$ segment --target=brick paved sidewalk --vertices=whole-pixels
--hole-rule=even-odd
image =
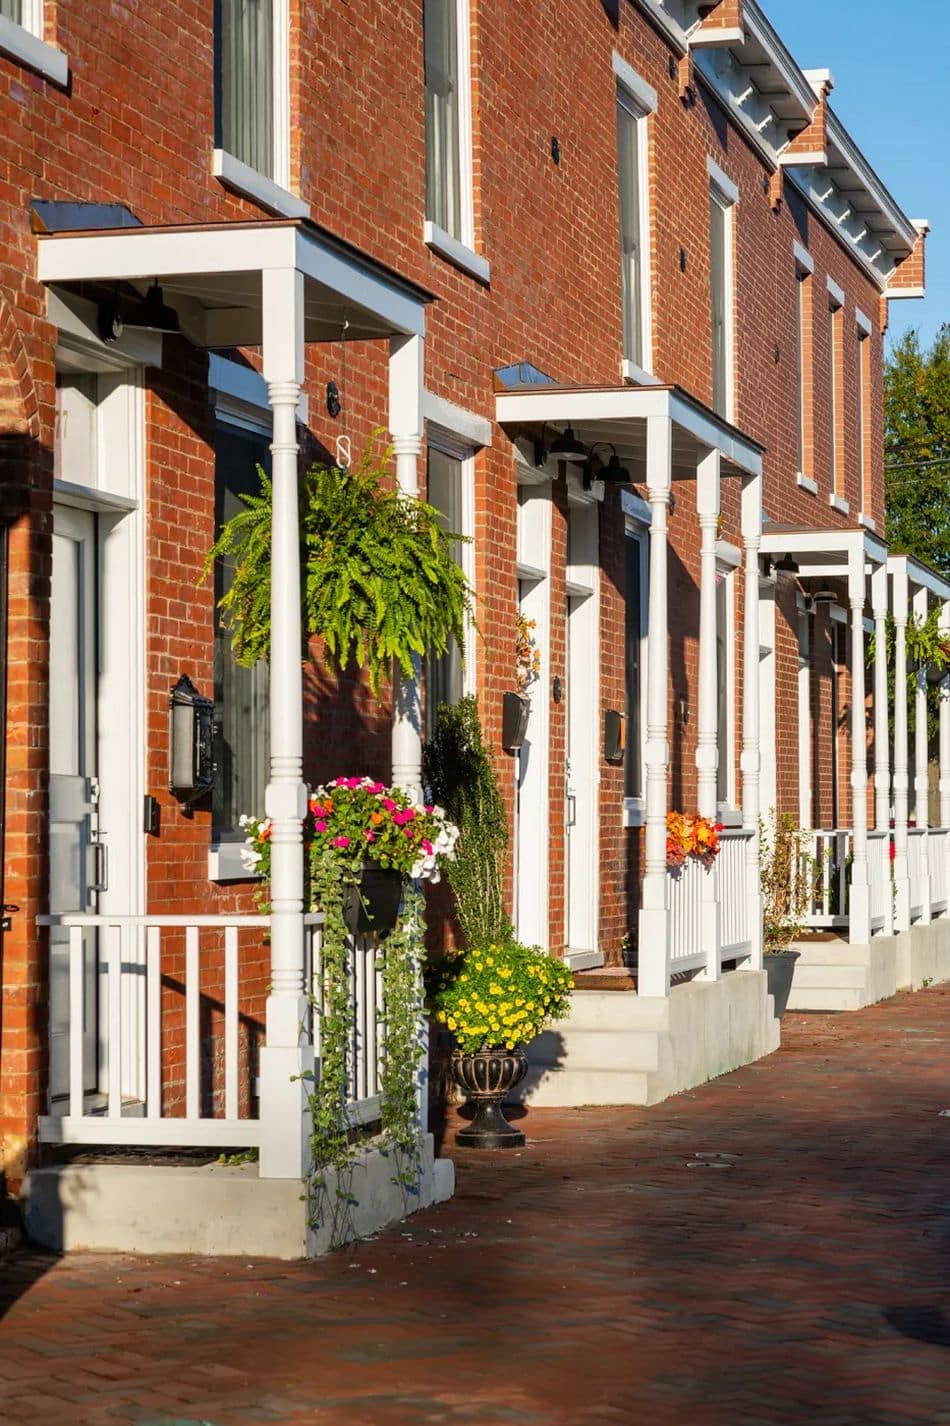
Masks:
[[[368,1426],[567,1426],[681,1423],[685,1426],[919,1426],[950,1422],[950,1116],[950,987],[937,987],[847,1016],[790,1016],[782,1052],[651,1110],[534,1111],[524,1120],[532,1145],[518,1156],[457,1154],[457,1199],[373,1241],[311,1265],[76,1256],[63,1262],[28,1253],[3,1266],[0,1336],[0,1420],[4,1426],[275,1422]]]

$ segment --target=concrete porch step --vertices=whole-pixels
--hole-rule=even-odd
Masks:
[[[819,1011],[828,1012],[857,1010],[865,1007],[869,1002],[866,988],[846,988],[836,987],[814,988],[794,987],[788,1003],[788,1010],[805,1011]]]
[[[829,963],[800,962],[795,966],[794,983],[796,990],[808,988],[814,989],[833,988],[864,989],[868,982],[868,965],[857,962]]]
[[[669,1015],[668,1002],[662,999],[641,997],[635,994],[588,990],[575,990],[571,997],[571,1011],[570,1022],[572,1030],[611,1031],[659,1031],[667,1028]]]
[[[583,1068],[575,1064],[572,1055],[570,1067],[550,1066],[531,1064],[517,1096],[528,1100],[533,1107],[582,1107],[592,1105],[619,1105],[646,1104],[650,1102],[650,1075],[625,1069]]]
[[[570,1034],[570,1054],[572,1067],[584,1070],[620,1065],[626,1069],[637,1072],[656,1071],[659,1067],[661,1033],[657,1031],[601,1029],[586,1029],[572,1026]],[[566,1040],[555,1028],[540,1035],[532,1046],[531,1058],[533,1063],[557,1068],[561,1064],[567,1049]]]

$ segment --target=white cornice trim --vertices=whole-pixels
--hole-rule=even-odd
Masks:
[[[660,0],[633,0],[634,4],[649,18],[671,43],[680,57],[686,54],[689,48],[689,41],[686,31],[665,9]]]
[[[908,219],[849,135],[832,109],[828,108],[826,127],[827,139],[837,148],[843,159],[898,235],[903,238],[909,251],[913,249],[918,233],[913,223]]]

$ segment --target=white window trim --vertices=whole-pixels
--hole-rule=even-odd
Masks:
[[[803,272],[810,276],[814,274],[814,260],[805,248],[799,243],[796,240],[793,244],[793,253],[796,266]]]
[[[426,444],[460,463],[462,527],[457,533],[468,537],[468,542],[462,545],[460,563],[474,600],[476,592],[475,528],[475,455],[471,444],[459,439],[454,432],[430,423],[426,431]],[[474,621],[470,618],[466,620],[462,696],[477,694],[475,672],[476,646],[476,629]]]
[[[738,186],[714,160],[711,156],[707,156],[707,173],[714,188],[716,188],[721,196],[723,205],[734,205],[739,202],[740,194]]]
[[[454,238],[437,224],[427,219],[424,223],[423,235],[425,244],[440,256],[486,285],[490,284],[491,270],[489,261],[474,250],[470,243],[466,243]]]
[[[58,85],[66,88],[69,81],[69,69],[68,56],[61,50],[43,40],[44,29],[43,0],[24,0],[23,14],[24,24],[19,24],[5,16],[0,16],[0,51]]]
[[[854,316],[856,325],[863,337],[871,337],[873,328],[871,321],[862,310],[856,308]]]
[[[283,186],[247,165],[224,149],[216,148],[213,152],[212,171],[221,183],[278,214],[294,218],[309,217],[311,213],[310,205]]]
[[[638,196],[640,244],[640,277],[641,351],[648,366],[644,368],[625,357],[621,359],[621,379],[634,381],[642,385],[659,384],[653,373],[655,358],[653,339],[652,282],[651,246],[649,141],[648,118],[657,108],[656,92],[615,52],[613,58],[617,98],[637,120]]]
[[[424,241],[434,252],[487,285],[490,281],[490,262],[476,250],[475,243],[471,37],[470,0],[456,0],[458,97],[459,151],[460,236],[456,239],[428,217],[424,222]]]
[[[817,482],[813,479],[802,472],[796,473],[796,482],[799,488],[803,489],[809,494],[817,496],[818,492]]]
[[[829,297],[831,306],[835,309],[843,308],[845,304],[845,294],[843,290],[830,276],[826,276],[826,287]]]
[[[737,806],[736,761],[735,757],[737,733],[736,702],[736,632],[735,587],[732,582],[736,572],[736,566],[728,559],[717,558],[716,565],[717,577],[726,582],[728,594],[726,601],[727,626],[723,642],[726,653],[726,700],[729,738],[730,747],[723,747],[723,729],[717,726],[717,750],[720,761],[726,755],[726,797],[724,801],[717,800],[717,819],[727,825],[735,825],[732,819],[737,814],[741,822],[741,810]]]
[[[846,499],[833,492],[829,494],[829,503],[830,507],[841,513],[848,515],[850,512],[850,502]]]
[[[725,419],[732,424],[736,421],[735,399],[735,367],[736,361],[735,338],[735,298],[736,286],[735,263],[735,209],[738,198],[738,189],[727,179],[728,187],[737,196],[731,197],[730,192],[723,188],[715,175],[710,173],[710,196],[723,210],[725,222],[724,243],[724,283],[726,368],[725,373],[726,395]]]
[[[798,441],[803,463],[806,456],[804,431],[805,423],[805,385],[806,375],[804,357],[804,340],[805,302],[803,282],[814,275],[814,262],[807,250],[796,241],[793,245],[793,255],[795,264],[797,345],[796,357],[797,367]],[[816,496],[818,492],[817,480],[800,469],[796,475],[796,482],[799,487]],[[812,371],[812,396],[814,401],[813,378]],[[814,314],[812,310],[812,323],[814,323]]]
[[[467,447],[478,448],[492,447],[493,430],[491,421],[453,403],[425,388],[422,399],[423,416],[426,421],[448,433],[451,438],[456,438]]]
[[[649,622],[649,609],[648,604],[651,512],[649,505],[632,492],[624,490],[621,494],[622,508],[625,518],[624,538],[637,540],[641,547],[640,576],[640,630],[641,657],[640,662],[640,689],[641,711],[646,711]],[[640,745],[636,750],[639,763],[639,785],[642,791],[638,797],[623,797],[623,828],[636,828],[645,825],[645,766],[646,720],[641,716]],[[626,755],[630,756],[634,750],[627,746]]]

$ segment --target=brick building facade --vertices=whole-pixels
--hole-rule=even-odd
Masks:
[[[628,484],[593,481],[549,455],[566,422],[498,421],[498,402],[528,390],[666,390],[723,449],[760,453],[764,530],[883,532],[882,349],[888,298],[922,290],[923,233],[906,220],[828,108],[829,76],[802,74],[754,4],[570,0],[505,8],[484,0],[314,8],[289,0],[220,6],[218,44],[210,7],[181,0],[100,8],[83,0],[25,0],[0,31],[0,491],[7,563],[3,898],[16,908],[3,935],[0,1109],[4,1162],[15,1179],[32,1151],[49,1084],[49,938],[35,920],[50,909],[50,705],[71,709],[50,644],[55,505],[64,542],[97,564],[96,656],[87,670],[88,763],[101,785],[100,841],[109,846],[111,885],[99,898],[108,914],[210,914],[253,909],[252,894],[207,803],[184,809],[168,792],[168,692],[183,671],[208,695],[224,677],[215,664],[214,585],[200,575],[215,529],[222,426],[251,451],[265,449],[270,418],[257,348],[137,330],[134,310],[119,341],[101,341],[106,275],[43,281],[37,247],[69,244],[66,232],[242,224],[282,215],[340,239],[380,272],[427,295],[423,404],[430,447],[444,454],[470,536],[479,627],[469,671],[513,815],[512,900],[521,935],[572,955],[578,967],[636,954],[644,851],[641,708],[648,644],[649,490],[638,417],[619,432]],[[847,631],[825,602],[809,606],[774,546],[761,598],[775,612],[762,673],[763,805],[789,809],[816,826],[849,822],[848,738],[831,727],[849,701]],[[701,562],[695,482],[675,477],[669,513],[668,806],[696,806]],[[302,450],[333,455],[343,434],[355,450],[389,418],[386,341],[353,333],[344,301],[307,348]],[[743,486],[752,466],[720,483],[716,801],[727,823],[739,825],[743,806]],[[315,663],[305,671],[305,778],[390,770],[390,713],[355,676],[337,683]],[[514,637],[519,608],[536,621],[542,661],[529,738],[536,766],[499,748],[502,696],[514,687]],[[179,993],[185,952],[177,943],[165,970],[165,1112],[182,1101],[174,1049],[186,1032]],[[259,1040],[268,969],[262,952],[241,993],[248,1056]],[[266,124],[255,109],[261,62],[234,54],[253,26],[267,53]],[[604,713],[627,715],[626,767],[604,759]],[[162,285],[187,334],[200,282]],[[212,956],[202,972],[212,1034],[222,963]],[[142,797],[158,800],[158,829],[140,831]],[[260,750],[241,745],[251,771],[240,793],[258,785]],[[152,272],[120,293],[133,307],[147,294]],[[799,729],[803,695],[814,711],[807,753]],[[828,590],[847,608],[839,567],[829,567]],[[604,427],[595,476],[618,443]],[[801,690],[800,639],[808,640],[809,691]],[[343,411],[329,415],[326,382],[339,386]],[[601,430],[593,413],[580,437],[590,451]],[[125,598],[132,617],[104,633]]]

